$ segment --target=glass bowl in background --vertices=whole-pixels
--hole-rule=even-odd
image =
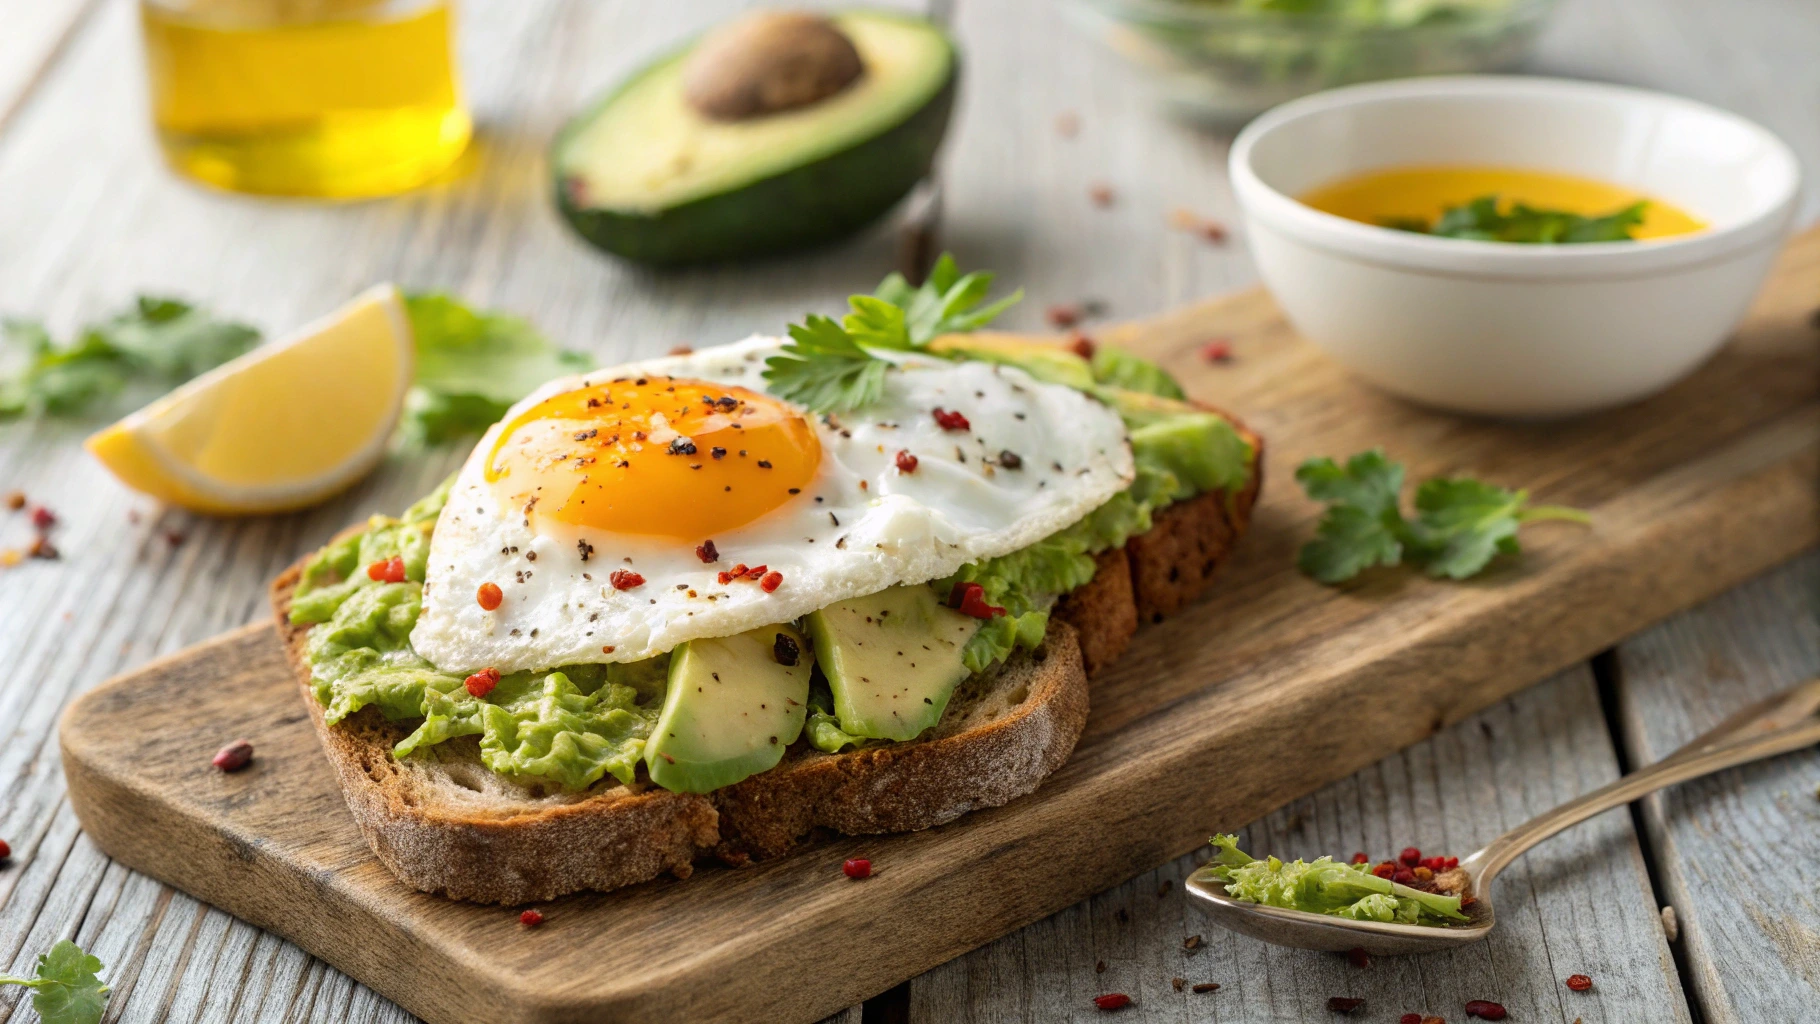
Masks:
[[[1490,71],[1512,67],[1526,56],[1555,0],[1071,0],[1075,23],[1148,77],[1168,105],[1194,118],[1234,125],[1270,107],[1307,94],[1347,84],[1418,75]]]

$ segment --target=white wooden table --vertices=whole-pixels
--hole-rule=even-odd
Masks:
[[[546,204],[543,147],[566,113],[650,54],[744,5],[738,0],[664,4],[583,0],[468,0],[462,56],[483,136],[462,179],[393,201],[328,207],[221,196],[175,180],[158,166],[148,131],[132,0],[9,0],[0,29],[0,312],[46,318],[61,331],[149,291],[185,295],[274,331],[297,325],[379,279],[442,289],[529,315],[551,334],[606,361],[740,338],[867,289],[901,257],[902,222],[835,249],[760,267],[650,276],[594,255],[567,235]],[[920,1023],[1097,1020],[1091,996],[1121,990],[1137,1001],[1123,1017],[1143,1021],[1320,1021],[1329,995],[1365,996],[1370,1021],[1424,1011],[1458,1022],[1465,999],[1499,1000],[1517,1021],[1790,1021],[1816,1018],[1820,1004],[1820,756],[1809,752],[1688,785],[1593,821],[1528,855],[1500,883],[1501,934],[1467,952],[1353,968],[1341,957],[1278,950],[1212,930],[1180,895],[1187,857],[941,967],[837,1019]],[[58,512],[63,559],[0,572],[0,834],[15,852],[0,872],[0,972],[22,973],[57,938],[73,937],[108,964],[111,1021],[409,1021],[406,1013],[289,944],[112,863],[85,840],[65,800],[53,724],[73,696],[113,674],[265,614],[263,583],[287,562],[368,510],[400,507],[442,477],[461,452],[394,459],[352,493],[306,515],[218,523],[159,508],[112,483],[77,447],[89,422],[0,425],[0,489],[20,489]],[[1174,207],[1230,218],[1223,138],[1170,123],[1149,106],[1133,78],[1069,33],[1053,0],[933,0],[967,53],[962,108],[945,156],[938,236],[970,266],[996,269],[1031,296],[1008,322],[1036,327],[1046,304],[1094,297],[1133,317],[1254,281],[1242,244],[1220,249],[1168,226]],[[1820,672],[1820,556],[1808,555],[1251,826],[1247,844],[1290,856],[1365,851],[1382,858],[1409,844],[1462,854],[1520,819],[1660,756],[1740,704]],[[1671,89],[1766,122],[1820,169],[1820,6],[1798,0],[1562,0],[1535,69]],[[0,990],[0,1022],[36,1020],[16,989]],[[1090,205],[1087,189],[1104,181],[1118,194],[1109,210]],[[23,542],[27,527],[0,519],[0,547]],[[1810,183],[1801,221],[1820,215],[1820,189]],[[1596,979],[1585,995],[1561,984],[1573,972]],[[1678,930],[1666,935],[1660,908],[1673,905]],[[1055,128],[1064,113],[1079,119],[1071,138]]]

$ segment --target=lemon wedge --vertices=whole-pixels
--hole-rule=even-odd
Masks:
[[[335,313],[197,377],[166,396],[88,438],[85,447],[127,486],[169,503],[204,513],[226,515],[277,512],[313,505],[352,485],[383,457],[414,375],[414,345],[402,298],[395,286],[383,285],[366,292]]]

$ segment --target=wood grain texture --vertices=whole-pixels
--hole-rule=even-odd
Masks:
[[[1820,899],[1814,887],[1814,867],[1820,859],[1820,751],[1811,750],[1726,772],[1653,795],[1639,804],[1655,853],[1665,901],[1675,908],[1692,993],[1708,1024],[1804,1019],[1820,1001]],[[1820,555],[1808,555],[1623,644],[1618,651],[1620,721],[1633,764],[1657,760],[1739,707],[1820,674]]]
[[[1363,1019],[1388,1022],[1408,1011],[1459,1019],[1466,1000],[1487,999],[1505,1004],[1513,1021],[1689,1021],[1629,816],[1611,812],[1532,851],[1496,884],[1501,927],[1477,947],[1432,957],[1381,957],[1361,971],[1343,956],[1279,948],[1223,931],[1198,912],[1181,883],[1206,856],[1192,853],[911,981],[911,1024],[1031,1024],[1102,1019],[1090,999],[1105,992],[1129,993],[1135,1002],[1119,1019],[1150,1024],[1241,1021],[1292,1024],[1326,1019],[1329,996],[1363,997]],[[1433,854],[1464,855],[1521,821],[1616,778],[1617,765],[1590,673],[1583,665],[1481,711],[1417,745],[1288,805],[1239,832],[1243,848],[1258,855],[1349,858],[1356,850],[1384,860],[1411,844]],[[1574,994],[1561,983],[1572,972],[1601,979],[1591,993]],[[1220,985],[1218,992],[1175,991],[1175,979]],[[1218,773],[1199,781],[1217,788]]]
[[[1206,600],[1136,638],[1126,656],[1095,679],[1090,724],[1072,759],[1035,796],[919,834],[839,841],[746,871],[699,871],[693,879],[556,901],[564,925],[505,942],[499,912],[406,892],[369,855],[337,805],[271,632],[254,627],[118,680],[83,699],[64,720],[63,743],[72,796],[95,840],[117,858],[292,938],[431,1020],[625,1019],[680,1012],[738,1020],[813,1019],[1195,847],[1210,828],[1241,823],[1359,768],[1813,543],[1820,534],[1820,405],[1807,298],[1820,286],[1820,231],[1798,240],[1740,338],[1700,373],[1658,400],[1573,424],[1544,427],[1471,423],[1402,405],[1363,390],[1289,334],[1264,297],[1253,292],[1120,329],[1110,336],[1171,366],[1191,392],[1270,419],[1266,442],[1289,463],[1369,436],[1412,463],[1412,478],[1468,469],[1592,511],[1593,530],[1534,531],[1525,556],[1466,586],[1385,573],[1348,588],[1321,588],[1293,570],[1293,546],[1310,531],[1313,507],[1287,488],[1268,489],[1226,578]],[[633,970],[600,979],[552,955],[551,941],[581,950],[631,931],[649,951]],[[283,761],[281,769],[224,782],[203,765],[219,736],[248,735]],[[1213,322],[1232,336],[1236,363],[1210,367],[1181,339]],[[837,881],[831,866],[858,850],[888,869],[861,887]],[[353,957],[350,949],[391,951],[384,964]],[[1028,864],[1070,864],[1068,872],[1030,872]],[[819,967],[837,956],[850,966],[836,975]]]

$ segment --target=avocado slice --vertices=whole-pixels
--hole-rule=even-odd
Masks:
[[[792,627],[780,624],[724,638],[691,640],[672,651],[664,705],[645,749],[645,761],[653,783],[675,792],[706,793],[733,784],[776,765],[803,729],[814,657],[807,639]]]
[[[930,586],[917,584],[897,587],[865,597],[843,601],[807,616],[818,660],[829,683],[841,729],[855,736],[902,741],[912,739],[939,721],[956,685],[970,674],[962,661],[963,649],[981,622],[944,606]]]
[[[1057,345],[1007,333],[992,332],[940,335],[930,343],[929,350],[938,354],[960,355],[970,359],[1014,366],[1024,370],[1037,380],[1083,390],[1091,389],[1097,381],[1088,361],[1074,352]]]
[[[553,144],[551,157],[558,210],[585,239],[604,250],[647,265],[674,265],[780,253],[834,240],[879,217],[928,173],[947,126],[956,88],[959,56],[948,36],[927,20],[883,11],[855,11],[779,25],[779,14],[735,22],[642,70],[570,121]],[[801,22],[826,22],[850,43],[862,70],[851,75],[847,51]],[[797,76],[805,61],[816,73]]]

